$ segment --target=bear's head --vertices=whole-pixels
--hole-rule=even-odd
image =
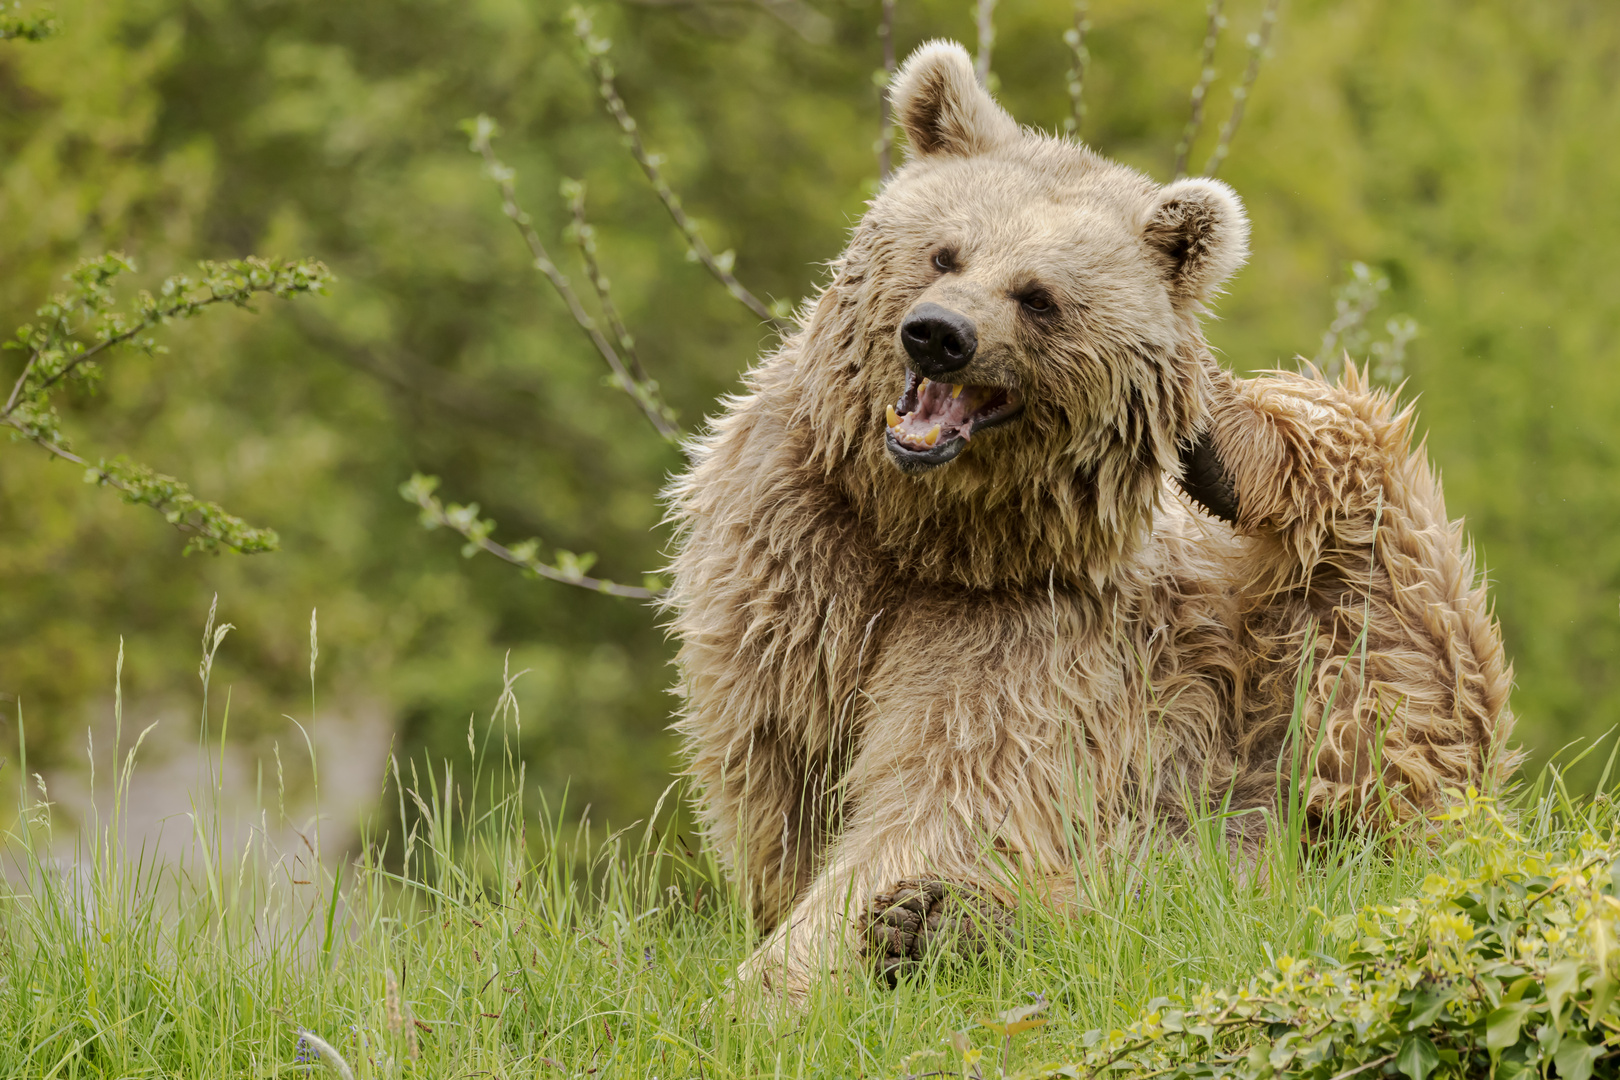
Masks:
[[[1151,526],[1164,473],[1179,471],[1180,450],[1204,423],[1209,355],[1198,324],[1206,303],[1246,258],[1248,226],[1240,202],[1228,186],[1211,179],[1185,179],[1163,186],[1074,142],[1021,129],[976,82],[971,60],[961,46],[936,41],[914,52],[892,83],[892,106],[912,148],[910,158],[870,204],[810,322],[798,381],[819,457],[908,573],[975,587],[1059,580],[1098,584],[1117,579]]]

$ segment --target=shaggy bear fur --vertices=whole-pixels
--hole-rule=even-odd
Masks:
[[[1412,414],[1352,370],[1337,384],[1288,372],[1241,380],[1216,365],[1200,331],[1205,305],[1247,256],[1247,219],[1233,191],[1209,178],[1160,185],[1075,143],[1020,129],[977,84],[966,52],[934,42],[910,57],[892,91],[913,155],[872,202],[802,328],[750,372],[671,490],[679,537],[671,599],[685,702],[679,724],[708,842],[745,890],[768,936],[738,974],[794,999],[824,972],[915,957],[948,912],[944,881],[975,910],[1012,901],[1014,872],[1056,903],[1073,894],[1072,847],[1218,806],[1273,808],[1297,692],[1303,693],[1303,740],[1318,751],[1304,795],[1316,819],[1415,818],[1441,803],[1446,787],[1496,782],[1512,767],[1509,668],[1469,549],[1421,449],[1411,450]],[[944,318],[945,345],[902,340],[924,314]],[[967,366],[921,385],[966,353]]]

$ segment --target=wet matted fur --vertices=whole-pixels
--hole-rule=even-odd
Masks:
[[[1247,218],[1234,192],[1214,179],[1159,184],[1076,143],[1021,129],[978,85],[962,48],[936,42],[917,50],[898,75],[892,97],[913,153],[870,205],[801,328],[747,374],[744,393],[727,401],[670,494],[679,532],[671,600],[685,706],[678,721],[708,843],[745,889],[768,936],[739,973],[790,997],[861,956],[863,918],[921,879],[1010,902],[1013,873],[1059,903],[1073,892],[1073,845],[1125,834],[1149,820],[1185,821],[1188,801],[1272,808],[1297,691],[1302,693],[1304,744],[1318,749],[1304,795],[1316,819],[1412,818],[1436,806],[1448,786],[1498,781],[1511,767],[1510,673],[1470,549],[1412,432],[1413,415],[1351,368],[1337,384],[1290,372],[1239,380],[1214,363],[1200,329],[1206,303],[1247,257]],[[970,325],[977,338],[957,386],[920,384],[902,328],[929,304]]]

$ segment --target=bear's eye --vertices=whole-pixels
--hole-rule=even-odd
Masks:
[[[957,269],[956,254],[949,249],[941,249],[932,256],[932,266],[941,273],[951,273]]]
[[[1018,297],[1020,304],[1028,311],[1035,314],[1044,315],[1053,311],[1055,306],[1050,296],[1043,291],[1033,290]]]

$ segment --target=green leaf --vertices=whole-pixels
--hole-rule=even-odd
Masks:
[[[1589,1005],[1589,1014],[1595,1021],[1607,1014],[1614,1002],[1618,991],[1620,991],[1620,984],[1610,975],[1603,973],[1595,979],[1592,988],[1592,995]]]
[[[1575,959],[1566,959],[1550,967],[1545,976],[1544,987],[1548,1002],[1552,1022],[1559,1031],[1563,1030],[1563,1007],[1568,997],[1578,988],[1580,980],[1580,967]]]
[[[1272,1069],[1280,1071],[1287,1069],[1297,1056],[1299,1036],[1297,1032],[1290,1031],[1283,1034],[1270,1049],[1267,1060]]]
[[[1408,1031],[1415,1031],[1429,1027],[1434,1021],[1446,1004],[1448,996],[1440,990],[1426,989],[1420,993],[1412,1005],[1412,1011],[1406,1026]]]
[[[1428,1075],[1439,1063],[1439,1053],[1430,1039],[1423,1035],[1417,1034],[1406,1037],[1397,1054],[1396,1061],[1397,1069],[1411,1080],[1425,1080]]]
[[[1519,1041],[1520,1031],[1524,1018],[1530,1007],[1529,1003],[1518,1001],[1497,1008],[1486,1017],[1486,1047],[1493,1051],[1501,1051],[1514,1045]]]
[[[1604,1048],[1601,1043],[1594,1045],[1586,1045],[1571,1035],[1560,1047],[1553,1060],[1561,1080],[1590,1080],[1595,1059],[1603,1053]]]
[[[1503,999],[1507,1003],[1517,1003],[1529,988],[1535,985],[1535,980],[1528,974],[1513,981]]]

